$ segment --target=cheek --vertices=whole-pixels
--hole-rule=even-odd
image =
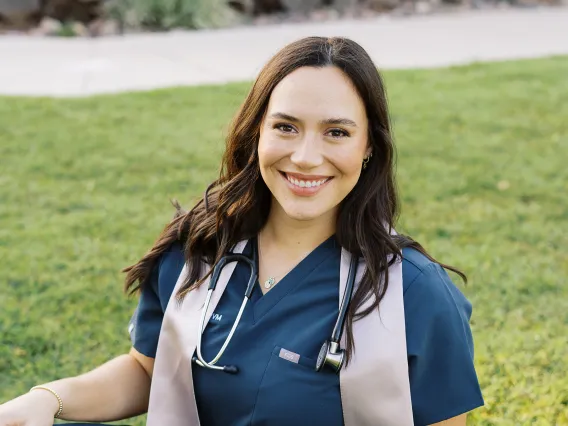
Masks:
[[[271,138],[269,134],[261,134],[259,140],[258,146],[258,150],[259,164],[261,168],[270,166],[275,163],[288,154],[286,150],[286,146],[273,138]]]
[[[351,179],[357,179],[361,171],[362,163],[361,157],[357,148],[351,147],[349,149],[339,150],[334,153],[333,159],[330,158],[334,165],[344,178]]]
[[[261,134],[259,139],[257,153],[258,151],[258,158],[260,174],[266,185],[273,191],[274,189],[273,184],[274,178],[273,174],[269,171],[272,166],[280,160],[283,156],[280,152],[277,145],[266,136]]]

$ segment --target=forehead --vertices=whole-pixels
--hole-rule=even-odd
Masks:
[[[267,113],[282,112],[304,119],[312,117],[319,119],[332,117],[337,118],[349,118],[357,122],[366,120],[365,106],[348,76],[336,67],[330,67],[321,68],[311,67],[302,67],[287,75],[274,89],[271,95]]]

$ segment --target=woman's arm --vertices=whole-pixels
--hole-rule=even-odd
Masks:
[[[63,411],[60,418],[65,420],[86,421],[109,421],[120,420],[142,414],[147,411],[154,360],[141,354],[132,347],[129,354],[119,356],[98,367],[93,370],[81,375],[44,384],[58,393],[63,403]],[[53,413],[58,412],[58,402],[54,395],[47,391],[38,389],[19,398],[29,397],[31,401],[38,401],[41,392],[41,401],[53,407]]]

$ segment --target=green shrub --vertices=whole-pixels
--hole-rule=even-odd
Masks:
[[[226,0],[112,0],[107,3],[107,12],[110,17],[117,20],[124,29],[160,31],[168,31],[176,28],[191,29],[218,27],[230,25],[236,21],[237,16],[227,5]]]
[[[56,32],[55,35],[61,37],[73,37],[77,36],[72,24],[69,22],[63,22],[61,26]]]

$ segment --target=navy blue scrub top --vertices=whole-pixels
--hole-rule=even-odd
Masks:
[[[269,291],[265,295],[256,287],[233,337],[218,365],[238,365],[239,373],[235,375],[203,368],[193,364],[193,378],[198,411],[202,426],[312,425],[343,426],[343,420],[338,375],[328,371],[314,372],[315,362],[322,343],[329,338],[338,314],[340,260],[341,248],[333,235],[313,251]],[[416,426],[428,425],[451,418],[484,405],[473,362],[473,344],[469,321],[472,311],[471,304],[451,281],[444,269],[413,249],[403,249],[403,287],[409,374],[414,422]],[[140,297],[139,304],[130,324],[131,338],[134,348],[148,357],[155,357],[162,320],[168,302],[184,263],[182,247],[177,243],[162,255]],[[204,332],[202,346],[203,359],[211,360],[217,353],[229,332],[243,299],[250,272],[245,262],[239,262]],[[283,349],[299,355],[298,363],[290,361],[279,355]],[[252,239],[243,252],[250,255]]]

